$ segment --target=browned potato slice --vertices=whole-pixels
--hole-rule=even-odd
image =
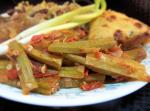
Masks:
[[[149,37],[150,39],[150,31],[148,26],[141,22],[135,19],[129,17],[121,13],[110,10],[107,10],[103,15],[94,20],[91,24],[89,36],[89,39],[94,38],[101,38],[112,37],[120,43],[121,43],[124,49],[128,49],[139,46],[139,44],[141,44],[147,40]]]

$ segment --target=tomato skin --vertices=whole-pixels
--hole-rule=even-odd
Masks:
[[[75,37],[70,37],[66,39],[66,42],[74,42],[79,40],[79,38]]]
[[[89,75],[89,71],[86,69],[85,68],[84,75],[85,77]]]
[[[39,35],[34,35],[31,40],[31,44],[35,44],[38,43],[43,40],[44,36],[43,34]]]
[[[86,83],[82,85],[81,86],[80,88],[84,91],[88,91],[99,88],[103,86],[103,83],[99,82],[92,82],[90,83]]]
[[[102,55],[102,52],[98,52],[100,51],[96,52],[95,53],[95,58],[100,59]]]
[[[109,55],[117,57],[121,57],[123,53],[122,49],[118,46],[115,46],[111,48],[108,53]]]
[[[12,70],[8,70],[8,74],[7,75],[8,79],[13,80],[17,79],[18,77],[18,71],[15,69],[10,69]]]
[[[47,73],[43,74],[41,73],[37,73],[33,75],[35,76],[33,77],[37,78],[41,78],[51,76],[55,75],[53,74]]]
[[[85,30],[80,28],[76,29],[76,30],[79,34],[81,37],[85,37],[87,34]]]

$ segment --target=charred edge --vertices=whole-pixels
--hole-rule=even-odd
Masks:
[[[143,44],[144,42],[150,38],[150,34],[147,32],[144,33],[135,37],[133,37],[133,39],[127,41],[122,44],[124,50],[125,49],[126,51],[126,49],[130,49],[138,47],[138,46]]]

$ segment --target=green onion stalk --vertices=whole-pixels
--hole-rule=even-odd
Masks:
[[[28,29],[22,32],[16,36],[16,37],[4,42],[0,44],[0,55],[2,55],[6,54],[8,49],[8,45],[11,41],[16,40],[20,42],[22,44],[27,44],[31,39],[33,35],[35,35],[47,33],[54,30],[68,29],[72,28],[85,24],[89,22],[95,18],[101,15],[106,9],[107,5],[105,0],[94,0],[94,4],[82,7],[79,8],[69,12],[61,15],[49,20],[43,22]]]

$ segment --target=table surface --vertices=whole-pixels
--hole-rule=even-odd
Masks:
[[[129,95],[116,100],[110,101],[105,103],[88,106],[80,107],[62,108],[54,108],[44,107],[34,106],[18,103],[1,98],[0,99],[0,111],[11,111],[9,110],[16,111],[60,111],[58,110],[65,111],[101,111],[105,110],[108,111],[146,111],[150,110],[150,84],[147,85],[139,90]],[[112,2],[111,0],[107,0],[108,2],[108,7],[110,8],[124,12],[130,16],[137,18],[150,25],[150,0],[116,0]],[[4,0],[0,0],[0,13],[11,7],[21,0],[10,0],[6,2]],[[57,1],[61,1],[59,0],[54,0]],[[30,0],[33,1],[35,1],[34,0]],[[48,0],[50,1],[52,0]]]

